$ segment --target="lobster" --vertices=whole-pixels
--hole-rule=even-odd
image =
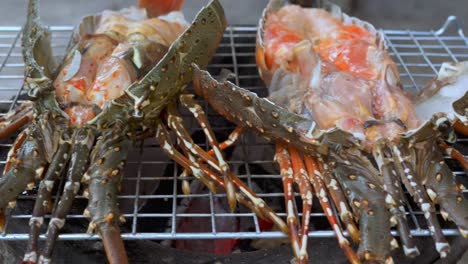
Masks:
[[[203,111],[191,94],[184,94],[184,90],[192,79],[192,62],[205,68],[222,39],[226,24],[223,8],[217,0],[212,1],[200,11],[192,24],[188,25],[179,10],[184,2],[180,0],[171,1],[139,0],[140,8],[130,8],[119,11],[105,11],[101,14],[85,17],[74,32],[65,58],[60,67],[56,67],[51,47],[50,31],[39,23],[38,0],[30,0],[28,6],[28,17],[22,33],[23,54],[25,63],[25,82],[30,100],[0,120],[0,137],[5,137],[26,124],[27,128],[18,135],[9,153],[4,173],[0,180],[0,199],[1,225],[3,229],[6,209],[14,207],[16,197],[26,188],[30,189],[39,183],[33,214],[29,222],[30,235],[23,263],[50,263],[54,246],[75,198],[83,184],[88,185],[82,195],[89,198],[88,205],[83,214],[90,219],[88,232],[96,231],[102,238],[107,257],[110,263],[128,263],[118,224],[126,219],[120,214],[117,200],[127,155],[134,141],[151,136],[156,136],[163,150],[209,188],[214,191],[220,186],[225,189],[232,210],[238,202],[256,210],[263,216],[281,226],[285,226],[282,220],[257,196],[231,172],[218,148],[214,147],[214,156],[195,145],[185,127],[175,105],[179,103],[190,110],[202,125],[211,144],[217,145]],[[38,237],[45,215],[52,210],[42,253],[38,249]],[[52,208],[52,190],[61,177],[67,178],[56,208]],[[177,150],[169,136],[169,129],[174,130],[184,154]],[[200,156],[209,161],[210,168],[198,161]]]
[[[244,131],[251,128],[262,136],[276,143],[276,158],[283,181],[288,227],[294,254],[299,263],[307,263],[307,239],[312,202],[313,189],[336,236],[340,246],[351,263],[369,262],[392,263],[391,250],[400,246],[390,234],[391,227],[396,225],[405,255],[413,257],[419,254],[409,229],[405,213],[406,202],[403,190],[403,185],[422,211],[440,256],[445,257],[450,249],[437,220],[435,206],[440,205],[442,217],[454,221],[463,237],[468,237],[468,203],[462,192],[464,186],[456,182],[455,177],[443,159],[444,150],[466,167],[467,159],[446,143],[454,142],[456,130],[466,134],[468,97],[466,89],[467,62],[443,64],[437,77],[413,98],[408,98],[403,92],[395,64],[388,55],[383,34],[368,23],[342,13],[339,7],[326,1],[315,1],[315,8],[305,8],[295,5],[286,5],[282,0],[271,0],[263,13],[258,28],[256,58],[260,75],[269,88],[270,97],[263,98],[228,81],[217,81],[205,71],[195,67],[193,79],[196,93],[208,101],[212,108],[237,126],[222,148],[233,145]],[[293,182],[298,185],[302,201],[302,223],[299,229],[298,217],[293,207]],[[352,240],[359,244],[358,253],[354,252],[332,207],[332,202],[337,209],[339,217]]]

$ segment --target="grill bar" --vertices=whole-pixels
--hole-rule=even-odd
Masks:
[[[180,190],[181,183],[179,178],[180,168],[167,159],[155,159],[153,154],[163,152],[154,141],[137,142],[128,162],[128,169],[125,174],[124,183],[132,187],[130,191],[119,196],[119,201],[128,206],[122,209],[128,223],[123,228],[122,238],[131,240],[140,239],[170,240],[175,239],[237,239],[276,238],[284,237],[283,233],[276,231],[263,231],[259,220],[255,214],[245,211],[215,212],[217,198],[225,199],[226,195],[221,193],[215,194],[208,192],[185,195]],[[464,60],[468,59],[468,40],[454,17],[449,17],[443,27],[435,31],[384,30],[391,57],[397,62],[403,85],[410,93],[415,93],[434,77],[442,62]],[[238,85],[251,89],[262,96],[266,96],[266,90],[258,75],[255,60],[255,48],[256,26],[229,26],[218,51],[208,69],[215,75],[223,68],[231,69],[236,75],[234,82]],[[22,88],[24,66],[19,40],[21,27],[0,27],[0,115],[4,115],[26,99],[25,92]],[[266,182],[281,185],[281,176],[269,172],[259,171],[257,167],[274,166],[273,155],[262,159],[250,159],[249,154],[254,151],[272,148],[270,144],[259,139],[251,141],[243,137],[238,145],[242,154],[240,158],[236,156],[228,159],[230,166],[239,168],[239,177],[251,187]],[[0,240],[27,240],[28,233],[16,231],[15,226],[27,227],[35,195],[22,195],[19,199],[20,208],[8,212],[5,232],[0,235]],[[53,26],[53,47],[58,59],[63,56],[73,27],[66,26]],[[415,207],[409,206],[407,213],[412,220],[411,231],[412,236],[430,236],[423,219],[423,213]],[[177,210],[181,200],[188,198],[202,199],[208,204],[206,212],[181,212]],[[224,232],[219,222],[220,217],[224,219],[235,217],[251,224],[252,230]],[[194,221],[209,219],[209,225],[206,232],[184,232],[176,225],[183,219],[190,219]],[[67,218],[67,223],[87,223],[81,214],[87,202],[85,198],[78,195],[75,208]],[[97,240],[99,236],[86,234],[86,226],[77,231],[66,231],[58,238],[62,240]],[[0,143],[0,170],[4,165],[7,152],[13,141],[13,137]],[[309,237],[334,237],[333,231],[327,226],[310,232]],[[283,192],[265,192],[261,191],[258,195],[268,201],[275,199],[283,203]],[[314,210],[311,215],[311,222],[324,221],[326,215],[320,210]],[[231,131],[234,127],[226,123],[212,126],[216,132]],[[458,235],[458,230],[449,225],[444,225],[443,233],[448,236]],[[147,192],[145,187],[156,183],[160,186],[156,192]],[[466,174],[460,170],[453,170],[458,178],[466,181]],[[211,119],[219,119],[216,113],[207,108],[206,112]],[[467,139],[462,138],[457,143],[467,146]],[[204,138],[199,144],[205,148],[209,146]],[[200,133],[200,128],[192,128],[193,134]],[[148,227],[147,221],[161,223]],[[279,212],[280,217],[286,217],[285,210]],[[154,170],[155,166],[166,168]],[[156,207],[147,207],[155,202]],[[144,200],[147,204],[141,209]]]
[[[129,233],[124,233],[121,235],[123,239],[129,240],[148,239],[153,240],[185,239],[241,239],[264,238],[281,238],[285,237],[283,233],[278,231],[274,231],[270,232],[243,232],[239,233],[231,232],[205,233],[148,233],[137,233],[133,234]],[[97,235],[91,235],[84,233],[74,233],[72,234],[61,234],[59,237],[60,240],[100,240],[101,238]],[[334,232],[330,230],[331,231],[313,231],[309,233],[309,237],[314,238],[324,238],[335,237]],[[10,234],[1,239],[6,240],[15,241],[28,239],[28,234]],[[428,230],[411,230],[411,235],[415,237],[430,236],[430,235]],[[454,236],[459,235],[458,229],[443,229],[443,234],[446,236]],[[393,236],[397,236],[397,231],[391,231]],[[45,235],[40,235],[40,240],[45,240]],[[343,233],[347,236],[347,231]]]

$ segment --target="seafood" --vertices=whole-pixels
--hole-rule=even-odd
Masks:
[[[419,252],[409,231],[405,213],[404,186],[424,213],[430,233],[435,240],[436,250],[445,258],[450,248],[443,235],[436,216],[435,206],[440,205],[442,217],[454,221],[463,237],[468,237],[468,203],[462,193],[464,186],[457,183],[453,174],[443,160],[442,151],[450,149],[451,155],[466,165],[466,159],[446,144],[454,141],[454,128],[463,133],[468,126],[467,117],[468,95],[466,87],[468,62],[443,64],[437,77],[418,95],[411,99],[403,93],[395,63],[389,58],[383,36],[368,23],[342,13],[337,6],[325,1],[318,1],[316,8],[303,8],[296,5],[287,5],[281,0],[271,0],[264,12],[259,26],[256,57],[261,77],[269,87],[270,95],[267,100],[229,82],[218,82],[205,71],[196,68],[193,79],[196,93],[203,97],[219,113],[238,126],[230,138],[236,138],[246,129],[250,128],[276,143],[276,158],[283,179],[287,214],[287,222],[296,259],[303,264],[307,261],[306,247],[313,188],[339,242],[350,262],[393,262],[389,252],[400,245],[390,234],[391,226],[397,226],[404,252],[407,256],[417,256]],[[302,200],[303,217],[301,230],[292,203],[294,182],[298,185]],[[353,251],[330,204],[335,204],[341,220],[353,241],[359,244],[358,253]],[[236,140],[227,140],[222,148],[233,145]]]
[[[212,136],[203,113],[189,95],[182,93],[192,78],[191,62],[206,67],[222,38],[226,23],[223,9],[218,1],[214,0],[201,10],[191,25],[187,24],[178,10],[183,1],[140,1],[140,8],[124,9],[118,12],[106,11],[99,15],[85,17],[74,33],[64,62],[57,70],[50,44],[50,32],[40,24],[38,16],[38,0],[29,0],[28,17],[23,32],[23,52],[25,63],[25,80],[31,100],[1,120],[0,135],[5,136],[32,120],[25,130],[18,136],[9,154],[4,173],[0,180],[0,209],[3,229],[5,209],[14,206],[16,197],[26,188],[32,188],[39,182],[38,193],[30,223],[30,237],[23,263],[50,263],[54,245],[75,197],[79,192],[83,183],[89,187],[82,192],[89,198],[88,206],[83,214],[90,219],[88,232],[96,231],[102,238],[109,263],[128,263],[118,224],[124,220],[119,211],[117,200],[127,154],[134,141],[146,136],[157,136],[163,149],[210,188],[214,191],[220,185],[225,188],[232,210],[236,205],[237,200],[252,208],[265,203],[230,173],[221,153],[217,152],[215,157],[209,156],[211,167],[218,171],[196,163],[199,153],[194,146],[189,146],[191,138],[182,125],[180,116],[175,110],[175,104],[180,98],[183,106],[189,107],[204,126],[208,136]],[[52,210],[44,248],[39,253],[38,236],[46,214]],[[190,160],[176,150],[167,136],[167,127],[175,130]],[[60,177],[66,177],[65,185],[57,206],[53,210],[52,191]],[[265,218],[283,223],[266,205],[260,211]],[[147,18],[145,7],[151,15],[158,17]],[[236,194],[235,186],[241,190],[241,194]]]

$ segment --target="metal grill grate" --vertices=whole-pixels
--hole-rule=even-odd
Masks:
[[[163,153],[154,140],[148,140],[144,142],[137,142],[134,152],[130,155],[124,181],[127,193],[119,196],[127,222],[124,226],[122,236],[126,239],[208,239],[231,238],[269,238],[284,237],[283,233],[276,231],[261,231],[259,219],[252,213],[248,212],[223,213],[214,213],[215,199],[226,195],[207,192],[199,194],[183,195],[180,189],[181,181],[176,177],[181,173],[180,169],[162,155],[156,153]],[[468,42],[454,17],[449,17],[443,27],[436,31],[414,31],[392,30],[384,31],[388,42],[390,54],[397,63],[405,89],[413,94],[434,77],[442,62],[449,61],[460,61],[468,59]],[[224,67],[236,73],[235,83],[256,92],[261,96],[266,96],[267,91],[258,75],[254,57],[255,47],[256,27],[238,27],[232,26],[227,29],[222,44],[208,69],[215,75]],[[21,88],[23,80],[23,66],[20,43],[20,27],[0,27],[0,108],[3,115],[23,102],[25,91]],[[244,136],[238,147],[244,155],[240,158],[230,158],[230,164],[239,168],[238,176],[250,185],[255,182],[259,185],[264,182],[281,186],[281,179],[279,175],[266,173],[257,167],[273,166],[273,155],[260,159],[248,159],[251,152],[271,148],[271,144],[265,142],[260,139],[248,140]],[[6,231],[0,235],[1,240],[27,240],[27,223],[30,218],[35,195],[25,193],[19,198],[18,207],[8,212]],[[67,223],[78,222],[79,229],[65,230],[59,239],[68,240],[99,239],[96,235],[86,234],[86,221],[82,215],[86,202],[85,198],[78,196],[72,214],[67,217]],[[182,199],[198,197],[210,204],[208,212],[177,212],[177,207]],[[52,27],[55,53],[62,58],[72,27]],[[183,232],[178,229],[176,223],[183,219],[201,219],[210,221],[210,230],[202,232]],[[416,207],[410,205],[409,212],[413,236],[425,236],[429,235],[421,213]],[[220,221],[234,218],[241,219],[252,226],[251,230],[225,232],[218,228]],[[223,120],[212,111],[208,110],[216,132],[225,135],[234,127]],[[277,200],[282,205],[283,193],[278,190],[258,193],[266,202]],[[333,231],[326,224],[310,232],[310,237],[333,237]],[[4,166],[7,151],[10,147],[14,137],[0,142],[0,165]],[[467,177],[453,160],[448,160],[459,180],[466,181]],[[318,209],[312,212],[311,222],[327,221],[322,211]],[[443,227],[445,235],[457,235],[458,231],[454,227],[447,224]],[[459,139],[458,145],[463,146],[466,155],[467,139]],[[156,192],[147,191],[153,186],[160,185]],[[140,210],[142,201],[146,201],[146,205]],[[279,215],[285,217],[284,209]],[[200,144],[207,146],[204,140]]]

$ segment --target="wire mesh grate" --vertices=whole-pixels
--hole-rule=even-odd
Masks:
[[[129,156],[123,184],[123,191],[119,198],[123,213],[127,221],[122,230],[122,238],[127,239],[149,239],[164,240],[168,239],[273,238],[285,237],[280,231],[265,231],[264,223],[252,213],[242,209],[232,213],[228,211],[219,210],[220,201],[225,200],[225,194],[203,191],[186,195],[181,192],[180,168],[166,157],[153,138],[142,142],[136,142],[134,150]],[[451,16],[442,28],[436,31],[384,30],[390,54],[397,64],[404,87],[409,93],[415,93],[434,77],[442,62],[449,61],[460,61],[468,59],[468,41],[455,19]],[[217,75],[223,67],[235,73],[235,83],[256,92],[261,96],[267,96],[267,90],[258,75],[255,60],[255,48],[256,26],[230,26],[227,30],[218,51],[208,69],[212,74]],[[246,134],[236,148],[241,155],[229,155],[229,164],[236,169],[237,175],[251,187],[258,191],[259,197],[283,205],[283,194],[280,188],[270,188],[270,186],[281,186],[281,177],[275,172],[264,168],[275,168],[272,152],[272,145],[263,140]],[[21,53],[20,36],[20,27],[0,27],[0,115],[4,115],[10,110],[16,107],[26,99],[25,92],[22,88],[24,66]],[[24,240],[28,238],[27,227],[35,198],[34,192],[25,192],[19,197],[17,208],[8,211],[6,229],[0,236],[0,240]],[[81,215],[88,201],[82,196],[78,196],[71,214],[67,218],[67,226],[77,226],[66,230],[59,237],[63,240],[99,239],[96,235],[86,234],[87,220]],[[68,27],[52,27],[54,43],[53,47],[58,59],[63,57],[72,28]],[[407,212],[412,220],[411,231],[414,236],[428,236],[429,232],[422,217],[423,213],[411,204]],[[206,109],[218,138],[223,139],[234,127],[211,110]],[[325,224],[316,226],[310,233],[310,237],[333,237],[333,231]],[[15,137],[11,137],[0,142],[0,166],[4,166],[7,152]],[[195,231],[187,231],[179,224],[190,220],[208,224],[206,228]],[[207,206],[198,210],[187,211],[181,210],[181,205],[195,199]],[[466,184],[467,176],[453,160],[446,158],[459,179]],[[315,208],[311,216],[311,223],[326,221],[322,209]],[[245,224],[248,228],[234,230],[225,228],[225,223],[237,222]],[[447,223],[442,231],[447,235],[457,235],[459,231]],[[457,141],[466,156],[468,139],[462,138]],[[261,158],[251,158],[253,152],[271,153]],[[196,142],[207,148],[207,142],[203,139]],[[278,213],[284,218],[286,214],[283,207]],[[196,134],[201,131],[195,127],[192,131]]]

